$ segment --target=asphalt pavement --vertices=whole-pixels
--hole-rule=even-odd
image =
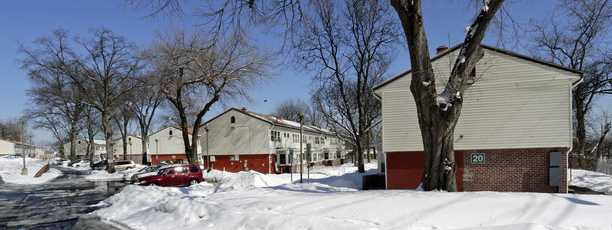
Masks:
[[[87,180],[83,177],[91,172],[87,170],[77,170],[61,167],[55,167],[63,172],[61,176],[47,183],[36,185],[28,185],[4,184],[0,185],[0,230],[5,229],[90,229],[125,229],[122,227],[103,222],[96,218],[86,214],[103,207],[99,202],[118,192],[125,186],[125,182],[93,182]]]

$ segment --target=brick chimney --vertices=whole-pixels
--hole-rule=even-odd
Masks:
[[[441,45],[437,47],[436,50],[436,54],[438,55],[448,50],[448,47],[444,45]]]

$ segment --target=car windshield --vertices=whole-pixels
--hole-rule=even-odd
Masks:
[[[160,170],[159,170],[157,174],[158,175],[163,175],[172,168],[165,168]]]
[[[132,162],[128,161],[117,161],[116,160],[115,165],[124,165],[129,164]]]

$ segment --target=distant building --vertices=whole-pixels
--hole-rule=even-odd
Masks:
[[[205,160],[210,156],[210,161],[204,164],[215,169],[233,172],[248,170],[253,170],[265,173],[274,173],[290,171],[293,165],[294,170],[299,165],[300,153],[300,126],[298,122],[281,119],[270,115],[263,115],[243,109],[231,108],[204,123],[200,131],[200,142],[203,147],[202,156]],[[304,124],[303,128],[302,151],[304,152],[303,163],[310,162],[314,164],[336,164],[345,157],[344,142],[337,138],[335,134],[326,129]],[[310,145],[310,154],[306,153]]]
[[[150,153],[148,154],[150,161],[152,165],[157,165],[161,163],[187,163],[187,158],[185,154],[184,142],[183,141],[182,132],[179,128],[168,126],[161,129],[154,133],[149,136],[149,142],[148,144]],[[199,151],[197,152],[201,153],[201,148],[199,144],[196,144]],[[191,139],[191,133],[188,134],[190,141]]]
[[[137,163],[142,164],[142,142],[140,137],[135,135],[128,135],[127,137],[126,156],[126,160],[131,160]],[[114,157],[114,159],[118,159],[122,160],[124,159],[123,148],[123,142],[121,137],[113,139],[111,144],[112,148],[112,152]]]
[[[5,140],[0,140],[0,156],[9,155],[14,155],[15,153],[15,145],[13,142]]]
[[[93,159],[96,160],[105,159],[106,157],[106,142],[103,140],[94,140],[94,150]],[[88,141],[83,139],[79,139],[75,140],[75,152],[77,159],[87,159],[87,153]],[[71,143],[69,142],[64,144],[64,154],[67,159],[70,155],[70,149]]]
[[[484,55],[478,63],[467,81],[469,85],[465,92],[462,111],[454,133],[454,143],[457,186],[460,191],[479,191],[483,190],[529,192],[567,192],[568,151],[572,149],[572,94],[574,86],[580,83],[581,73],[574,70],[482,44]],[[380,162],[386,177],[386,187],[390,189],[414,189],[418,187],[422,176],[424,160],[423,145],[419,127],[415,102],[410,90],[412,72],[408,71],[389,80],[374,88],[375,94],[382,100],[382,149],[384,153]],[[458,46],[442,52],[432,59],[433,70],[436,74],[435,85],[442,90],[450,73],[450,67],[457,57],[459,51]]]

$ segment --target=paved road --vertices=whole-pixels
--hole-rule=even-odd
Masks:
[[[119,191],[125,184],[121,182],[93,182],[85,180],[83,176],[89,173],[88,171],[81,171],[56,167],[63,172],[63,175],[48,183],[37,185],[26,185],[4,184],[0,185],[0,229],[72,229],[79,220],[80,217],[102,207],[96,204]],[[83,227],[83,224],[94,223],[94,220],[89,219],[86,221],[80,221],[79,226]],[[110,229],[111,227],[102,227],[98,229]],[[97,223],[98,227],[105,225],[102,223]]]

